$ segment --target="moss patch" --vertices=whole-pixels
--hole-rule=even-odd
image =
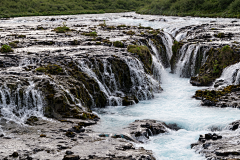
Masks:
[[[113,44],[115,47],[124,48],[124,44],[120,41],[116,41],[114,42],[113,43]]]
[[[53,30],[57,32],[55,33],[65,33],[71,30],[69,29],[71,28],[67,27],[64,23],[63,26],[58,27]]]
[[[221,97],[227,94],[232,92],[233,90],[240,89],[240,85],[230,85],[226,87],[222,90],[217,90],[219,91],[213,90],[197,90],[195,93],[195,97],[200,97],[204,98],[213,102],[218,102],[220,97]]]
[[[52,64],[45,66],[36,68],[36,71],[39,72],[43,72],[54,75],[59,75],[57,74],[63,73],[63,69],[58,65],[54,64]]]
[[[128,52],[134,53],[138,55],[140,59],[143,63],[147,72],[147,73],[151,73],[152,74],[151,68],[152,64],[152,59],[151,54],[147,46],[131,45],[130,44],[127,48]]]
[[[12,48],[11,47],[7,45],[3,45],[0,49],[0,52],[4,53],[13,52]]]

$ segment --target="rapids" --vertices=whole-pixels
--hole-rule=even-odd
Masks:
[[[194,87],[189,84],[189,79],[183,78],[179,78],[179,76],[175,74],[170,74],[169,70],[165,70],[162,83],[163,92],[155,95],[155,99],[147,101],[142,101],[138,104],[126,107],[123,106],[109,107],[100,110],[96,110],[101,119],[101,123],[95,127],[95,131],[106,133],[119,133],[123,127],[127,127],[127,125],[137,119],[150,119],[159,120],[170,124],[175,123],[183,129],[176,131],[172,131],[168,134],[151,137],[149,142],[139,146],[142,146],[147,149],[153,150],[157,158],[162,160],[175,159],[183,160],[198,159],[203,159],[205,158],[197,154],[190,148],[190,144],[197,141],[200,134],[211,132],[211,129],[216,128],[219,130],[223,130],[230,123],[236,120],[240,119],[240,110],[232,108],[217,108],[200,106],[200,101],[191,98],[194,94],[196,90],[204,88]]]

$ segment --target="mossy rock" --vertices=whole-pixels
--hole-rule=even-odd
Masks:
[[[240,60],[240,55],[234,50],[229,46],[225,46],[220,49],[216,49],[212,48],[207,52],[208,58],[205,64],[200,68],[199,73],[197,77],[191,77],[191,81],[190,82],[194,85],[204,86],[208,86],[212,84],[215,80],[221,76],[223,69],[230,65],[232,65],[239,62]]]
[[[170,61],[171,69],[171,70],[173,73],[176,67],[176,65],[178,58],[178,53],[181,48],[183,45],[183,43],[176,41],[174,41],[174,43],[172,47],[172,52],[173,54]]]
[[[113,45],[116,47],[120,48],[124,48],[124,44],[120,41],[117,41],[113,42]]]
[[[86,32],[82,33],[82,35],[94,37],[95,37],[99,36],[97,34],[97,32],[93,31],[95,32]]]
[[[119,58],[108,58],[109,63],[111,64],[112,72],[114,73],[115,77],[115,78],[118,83],[117,83],[119,90],[125,93],[129,93],[131,89],[133,84],[132,85],[130,70],[126,62]],[[103,69],[102,72],[103,74]]]
[[[63,69],[58,65],[54,64],[51,64],[49,65],[36,68],[37,73],[38,72],[42,72],[54,75],[58,75],[63,73]]]
[[[127,48],[128,52],[134,53],[138,55],[140,59],[143,63],[147,72],[148,73],[152,74],[151,68],[152,64],[152,57],[150,52],[147,46],[131,45],[130,44]]]
[[[125,30],[124,32],[125,34],[130,35],[135,35],[135,32],[131,30],[126,32]]]
[[[9,45],[10,46],[14,48],[17,48],[18,47],[16,43],[14,42],[10,42]]]
[[[227,94],[232,92],[236,90],[240,90],[240,85],[228,85],[230,86],[226,86],[224,89],[220,90],[198,90],[196,91],[194,96],[197,97],[205,98],[206,99],[216,103],[217,102],[219,101],[219,97],[220,99],[221,97],[226,95]]]
[[[34,125],[35,122],[39,121],[37,117],[36,116],[32,116],[30,117],[29,117],[25,123],[29,125]]]
[[[0,52],[4,53],[13,52],[12,48],[11,47],[7,45],[3,45],[0,49]]]
[[[71,30],[70,29],[70,28],[64,25],[63,26],[55,28],[54,31],[56,31],[56,33],[65,33]]]

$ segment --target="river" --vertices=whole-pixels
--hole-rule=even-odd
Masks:
[[[192,159],[196,160],[205,159],[204,156],[195,153],[195,151],[190,148],[190,144],[196,142],[200,134],[204,134],[210,132],[214,128],[218,130],[224,130],[227,125],[232,122],[240,119],[240,110],[232,108],[224,108],[204,107],[200,105],[201,101],[192,98],[196,90],[204,88],[202,87],[194,87],[189,82],[189,78],[180,78],[180,74],[171,74],[169,68],[161,70],[161,86],[164,90],[160,93],[155,94],[153,100],[141,101],[137,104],[126,107],[124,106],[109,106],[103,109],[94,109],[101,119],[98,125],[95,126],[94,130],[98,132],[107,133],[120,133],[123,128],[128,126],[128,124],[138,119],[152,119],[162,121],[168,124],[176,123],[181,129],[177,131],[171,131],[166,134],[162,134],[152,137],[144,144],[135,144],[137,145],[153,151],[158,160],[164,160],[188,160]],[[72,25],[76,23],[80,23],[90,25],[95,25],[101,23],[98,21],[94,21],[95,19],[100,20],[106,20],[107,25],[117,25],[122,24],[139,26],[139,25],[151,27],[165,31],[169,38],[165,43],[171,44],[172,39],[181,40],[187,37],[187,32],[186,28],[183,33],[181,28],[186,26],[206,24],[213,22],[216,23],[229,23],[236,19],[208,18],[174,17],[158,16],[140,15],[133,13],[122,13],[118,14],[83,15],[64,16],[60,16],[61,18],[70,17],[66,22]],[[28,24],[30,26],[42,25],[43,26],[60,24],[65,21],[61,19],[51,22],[44,20],[39,21],[40,17],[21,17],[6,21],[0,20],[0,24],[2,27],[10,25],[15,26]],[[168,46],[168,53],[171,49],[171,46]],[[109,39],[113,41],[114,37]],[[233,25],[231,29],[235,29]],[[192,27],[189,31],[193,31]],[[171,52],[167,54],[171,56]],[[234,31],[239,31],[239,29]]]
[[[159,94],[156,94],[154,100],[142,101],[138,104],[126,107],[123,106],[119,107],[109,107],[97,111],[101,118],[101,122],[100,125],[96,126],[95,130],[105,133],[118,133],[122,128],[127,127],[127,125],[137,119],[151,119],[163,121],[168,124],[171,123],[175,123],[183,129],[176,131],[172,131],[168,134],[165,134],[152,137],[150,139],[146,144],[140,145],[147,149],[153,150],[159,160],[165,160],[172,159],[177,160],[204,159],[204,157],[197,154],[190,147],[191,143],[197,142],[200,134],[210,133],[212,128],[224,129],[228,124],[236,120],[240,119],[240,109],[224,108],[204,107],[200,105],[200,101],[191,98],[194,94],[196,90],[204,88],[195,87],[190,84],[188,78],[181,78],[176,74],[169,73],[169,70],[165,70],[162,83],[163,92]]]

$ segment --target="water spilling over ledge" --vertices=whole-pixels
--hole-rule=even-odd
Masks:
[[[238,68],[239,37],[238,30],[239,22],[231,23],[233,19],[192,18],[188,17],[183,18],[139,15],[134,13],[115,14],[43,17],[16,18],[4,21],[0,21],[1,45],[6,44],[12,46],[14,52],[0,53],[0,131],[5,138],[14,133],[20,133],[13,136],[17,137],[24,132],[29,132],[34,139],[32,143],[40,137],[46,137],[46,140],[54,139],[51,148],[44,149],[38,146],[38,150],[33,149],[34,145],[30,147],[24,146],[23,148],[31,150],[29,156],[54,159],[56,149],[61,150],[57,158],[65,156],[64,149],[72,147],[75,154],[84,156],[95,155],[99,157],[104,157],[107,150],[102,150],[96,155],[90,143],[105,142],[99,145],[106,147],[110,144],[108,150],[118,150],[120,158],[122,153],[114,144],[127,146],[119,148],[127,148],[129,153],[139,158],[143,155],[153,158],[152,154],[135,149],[125,143],[135,139],[133,135],[122,130],[135,120],[152,119],[165,122],[168,126],[175,125],[181,129],[177,131],[169,129],[168,133],[152,137],[147,144],[137,144],[136,147],[143,146],[154,151],[154,156],[160,159],[204,159],[189,148],[190,144],[196,141],[199,135],[218,128],[217,132],[224,129],[229,123],[239,119],[238,110],[234,109],[224,109],[201,107],[200,102],[191,98],[198,88],[190,85],[187,78],[191,77],[191,83],[195,84],[204,85],[202,78],[209,75],[210,71],[214,72],[214,76],[210,76],[207,82],[212,83],[218,78],[225,80],[227,85],[239,83]],[[226,52],[223,46],[228,46],[232,51],[228,65],[234,65],[218,71],[216,67],[222,65],[218,56]],[[65,33],[55,33],[54,28],[63,26],[62,21],[71,29]],[[69,137],[73,139],[66,142],[69,146],[57,145],[58,141],[54,136],[64,138]],[[82,146],[74,144],[73,142],[84,143],[91,151],[84,153],[79,151]],[[3,158],[9,155],[15,149],[4,149],[0,148]],[[147,135],[152,135],[154,130],[146,124],[140,124],[146,128]],[[25,129],[16,130],[7,124],[13,125],[18,124]],[[53,137],[44,134],[51,132],[45,128],[52,128]],[[93,128],[87,128],[95,123],[100,123]],[[126,139],[122,143],[118,138]],[[51,118],[62,122],[51,121]],[[26,139],[24,135],[18,139]],[[81,140],[74,139],[77,135]],[[164,18],[165,22],[158,19]],[[85,142],[86,138],[89,143]],[[4,144],[8,143],[4,140]]]

